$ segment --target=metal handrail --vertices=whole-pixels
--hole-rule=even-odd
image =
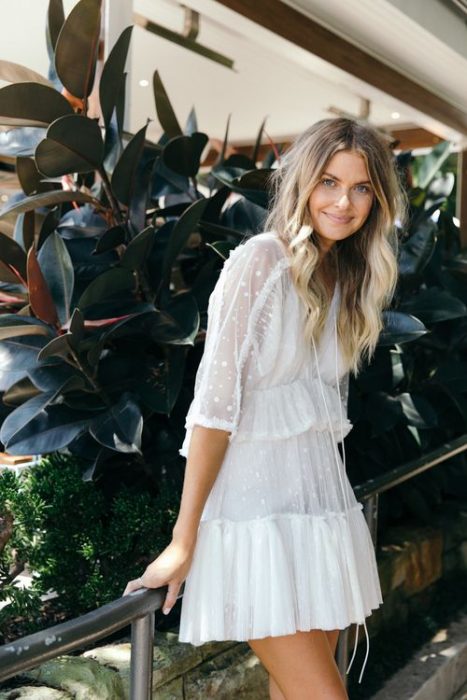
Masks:
[[[154,628],[154,612],[161,608],[166,596],[167,586],[156,589],[139,590],[79,617],[22,638],[0,647],[0,683],[22,672],[59,655],[82,648],[127,626],[132,624],[131,647],[130,700],[150,700],[152,684],[152,656]],[[375,545],[376,539],[378,500],[379,494],[467,450],[467,434],[446,443],[425,455],[355,487],[354,491],[357,498],[364,501],[364,513]],[[348,652],[348,628],[339,635],[337,660],[340,671],[345,684]]]

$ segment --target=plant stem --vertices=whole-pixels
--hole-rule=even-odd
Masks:
[[[95,391],[102,399],[103,403],[110,408],[112,407],[112,403],[104,391],[95,380],[81,361],[79,357],[75,351],[69,345],[69,351],[74,361],[75,366],[83,373],[89,383]]]
[[[98,169],[99,174],[101,177],[104,189],[112,209],[114,216],[115,222],[119,225],[124,224],[123,220],[118,203],[113,193],[109,179],[107,173],[103,167]]]

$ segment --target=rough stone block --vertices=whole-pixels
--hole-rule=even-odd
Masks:
[[[409,553],[407,572],[405,582],[405,589],[410,596],[421,590],[422,590],[441,577],[442,571],[443,537],[439,531],[435,531],[423,539],[416,540],[410,548]]]
[[[236,646],[213,658],[206,661],[197,668],[187,674],[185,678],[185,700],[194,700],[212,698],[219,700],[230,700],[234,697],[238,700],[268,700],[269,696],[267,672],[257,657],[246,643],[238,643]]]
[[[37,686],[35,687],[20,687],[10,690],[0,691],[0,700],[72,700],[72,696],[67,692],[44,686]]]
[[[115,671],[100,664],[92,659],[81,657],[63,656],[47,662],[32,670],[25,672],[24,676],[47,685],[69,692],[74,700],[125,700],[121,678]]]

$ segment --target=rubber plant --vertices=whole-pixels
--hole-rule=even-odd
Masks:
[[[60,0],[49,1],[47,38],[51,64],[48,79],[33,77],[27,69],[0,63],[0,77],[13,76],[15,81],[0,90],[0,123],[11,126],[3,146],[10,156],[17,150],[16,168],[23,192],[0,211],[0,220],[14,223],[13,237],[0,233],[0,344],[4,419],[0,437],[8,450],[16,454],[68,452],[83,459],[85,479],[100,479],[109,486],[123,479],[154,489],[163,474],[182,479],[183,461],[178,453],[184,434],[184,419],[192,397],[194,378],[203,347],[209,297],[230,248],[262,229],[269,198],[268,179],[281,150],[274,145],[258,167],[258,154],[264,127],[262,123],[250,156],[235,154],[228,156],[229,123],[220,154],[212,167],[199,169],[210,138],[198,130],[194,109],[182,129],[157,70],[153,82],[156,111],[163,133],[157,144],[146,137],[147,124],[134,134],[124,132],[125,66],[132,28],[125,29],[108,56],[96,86],[101,16],[100,0],[80,0],[65,19]],[[436,223],[432,219],[433,210],[442,208],[446,193],[435,197],[434,177],[449,147],[446,143],[426,159],[425,178],[411,193],[412,213],[409,228],[401,230],[401,282],[392,308],[385,316],[385,329],[374,361],[351,387],[350,411],[355,427],[347,440],[354,483],[394,465],[383,453],[397,437],[396,461],[400,462],[455,433],[464,389],[439,369],[439,356],[448,350],[462,367],[465,337],[465,265],[453,219],[443,212]],[[93,89],[99,93],[102,117],[93,119],[89,98]],[[410,155],[399,156],[401,169]],[[431,317],[426,306],[438,309]],[[444,389],[449,384],[454,400]],[[441,349],[439,335],[446,338]]]
[[[201,157],[209,138],[198,130],[194,110],[182,130],[157,70],[153,80],[156,109],[164,133],[157,144],[146,138],[147,123],[135,135],[124,132],[125,63],[133,28],[125,29],[106,59],[98,87],[94,85],[99,49],[101,6],[100,0],[80,0],[65,20],[61,2],[50,0],[47,37],[52,63],[48,80],[19,65],[0,63],[0,77],[15,81],[0,90],[0,122],[11,127],[4,145],[10,156],[17,150],[16,169],[23,192],[13,197],[0,213],[0,222],[14,222],[14,236],[0,231],[0,344],[4,418],[0,437],[7,450],[15,454],[45,454],[62,450],[82,458],[87,465],[84,478],[96,478],[110,466],[113,480],[117,469],[124,479],[145,479],[154,485],[169,463],[182,461],[178,454],[197,364],[202,350],[208,300],[225,257],[249,229],[251,233],[265,212],[246,200],[225,206],[234,185],[228,187],[214,173],[198,176]],[[254,169],[256,155],[225,158],[227,136],[216,167]],[[91,117],[89,95],[98,88],[102,119]],[[234,216],[237,229],[229,225]]]

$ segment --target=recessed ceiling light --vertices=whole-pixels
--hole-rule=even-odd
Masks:
[[[398,112],[393,112],[391,115],[392,119],[399,119],[400,117],[400,113]]]
[[[147,87],[149,85],[149,81],[145,79],[143,79],[139,81],[139,85],[142,87]]]

